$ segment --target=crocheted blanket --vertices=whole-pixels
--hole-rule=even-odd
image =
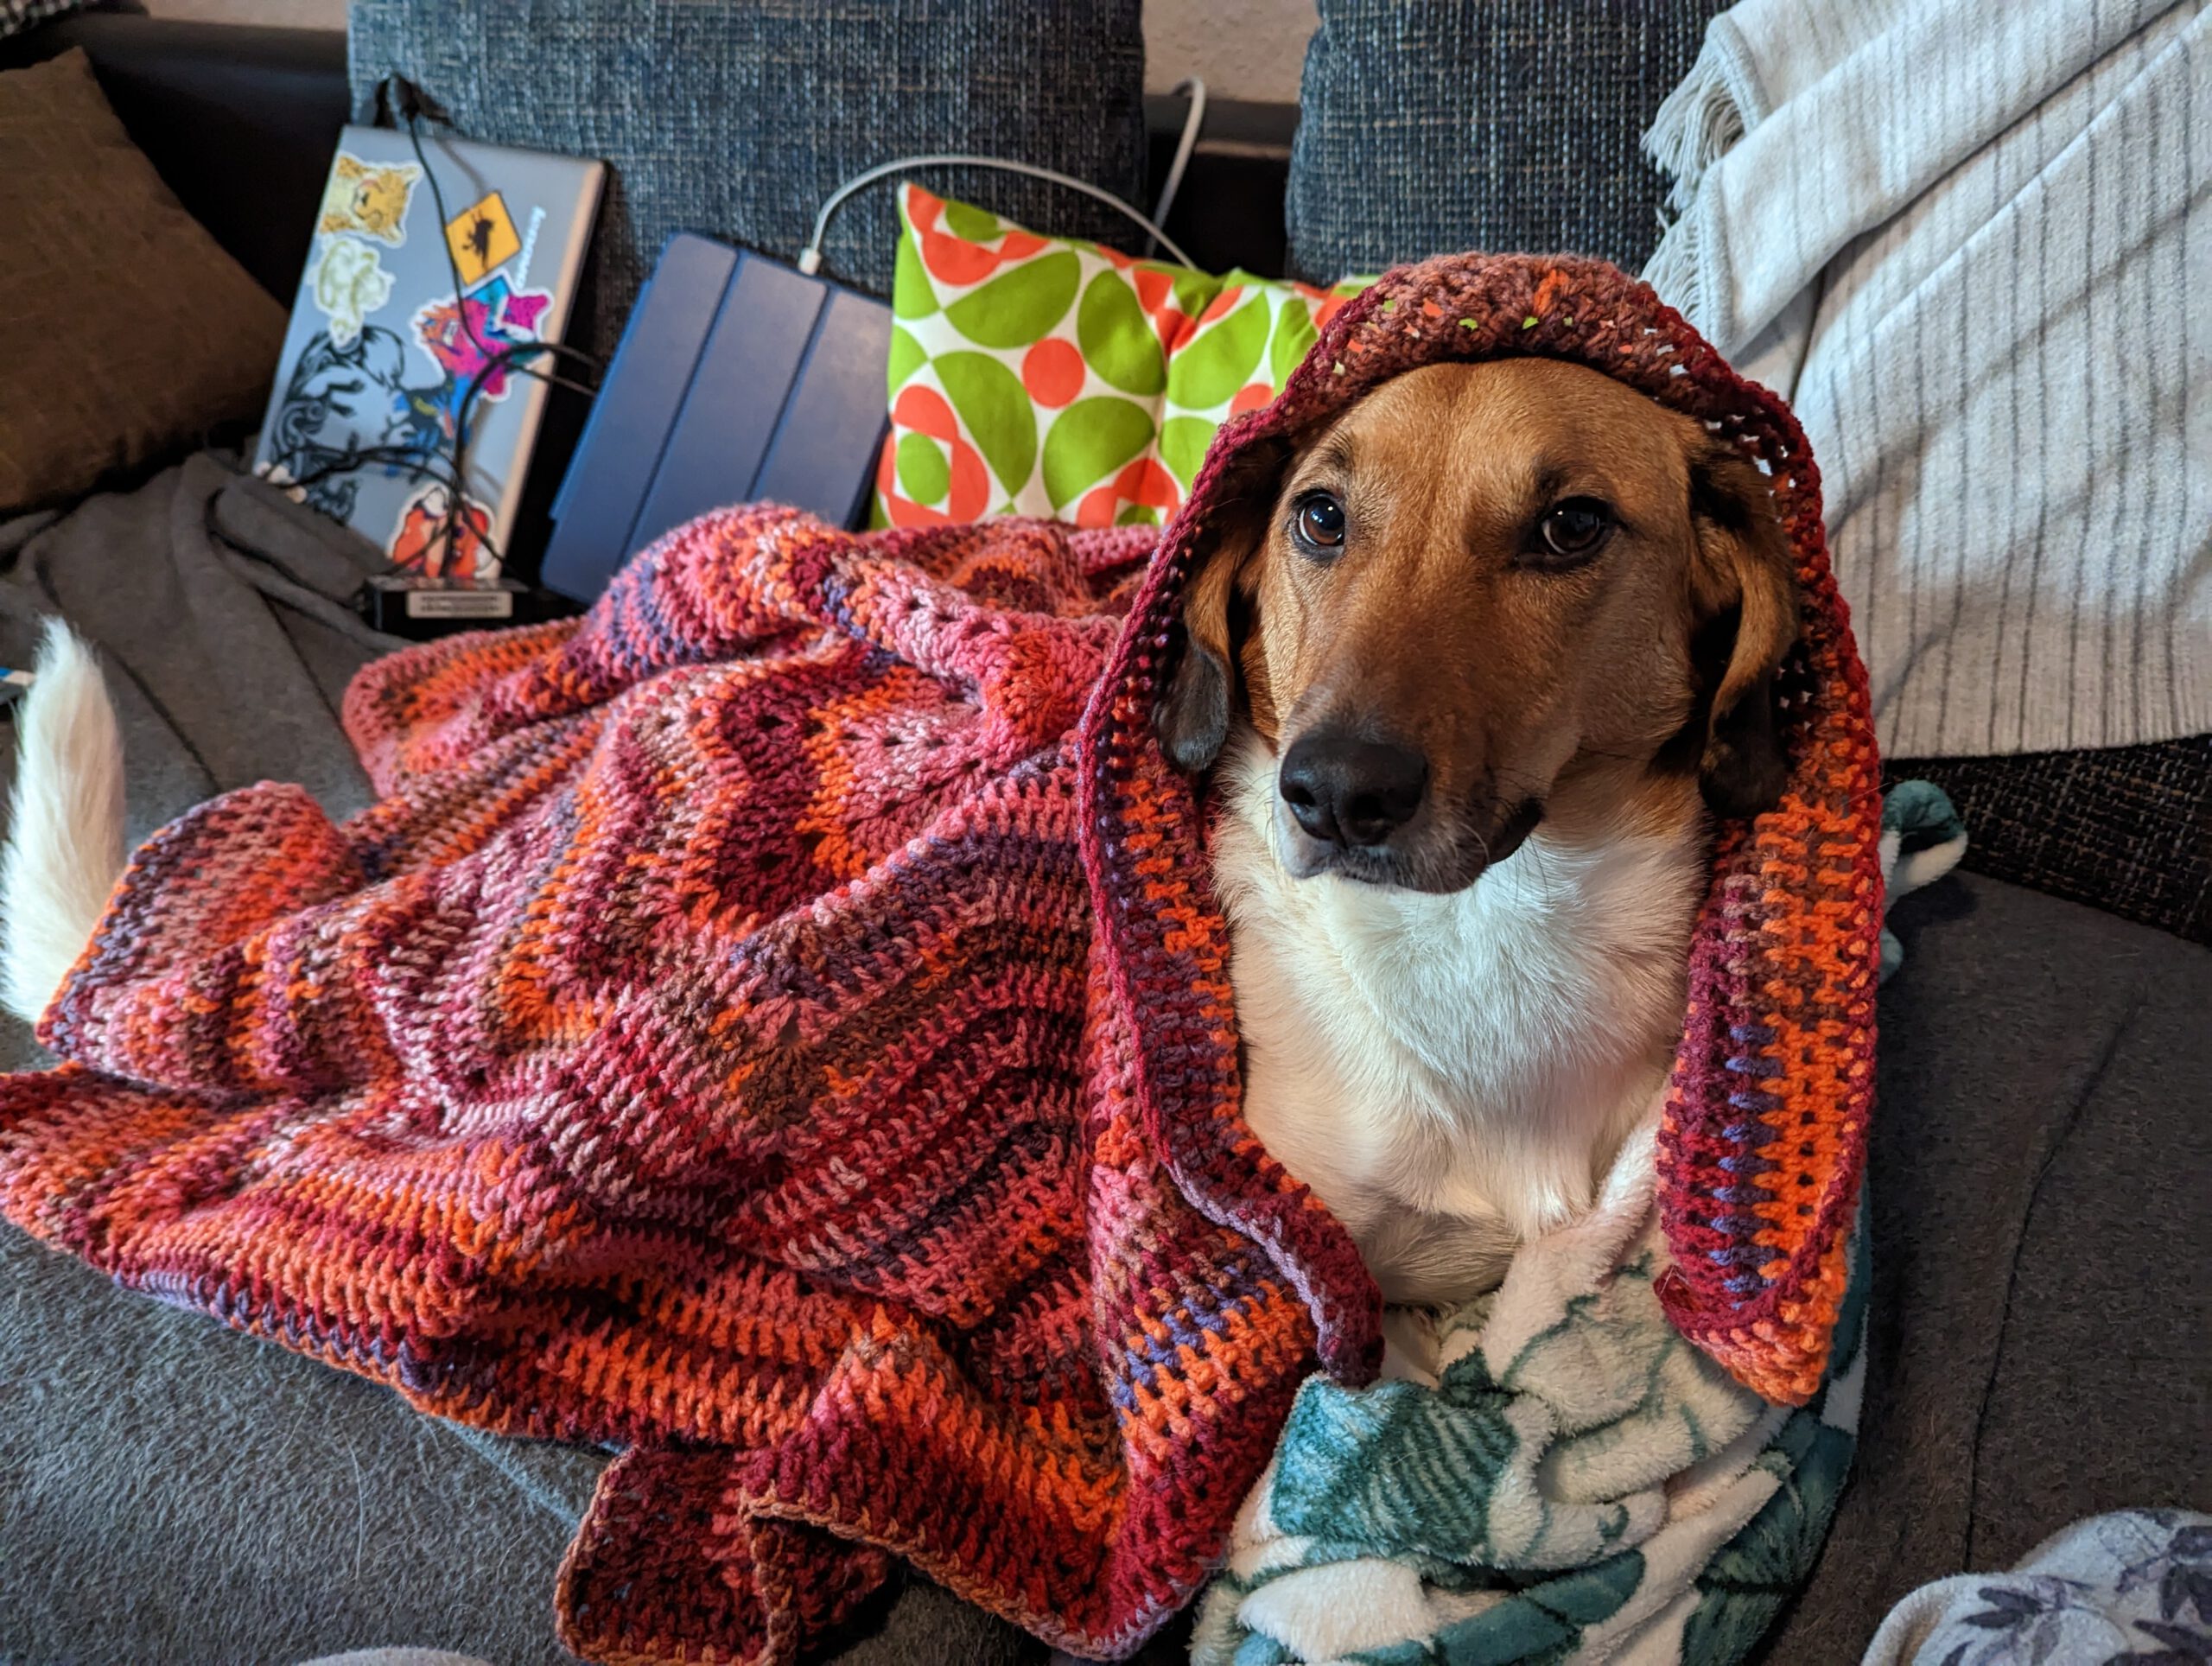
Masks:
[[[1077,1653],[1126,1653],[1200,1588],[1306,1374],[1364,1381],[1380,1358],[1378,1298],[1343,1229],[1258,1147],[1241,1119],[1225,928],[1208,888],[1199,788],[1162,756],[1150,718],[1197,533],[1242,449],[1304,429],[1389,375],[1424,361],[1531,352],[1580,360],[1719,426],[1772,470],[1808,605],[1785,715],[1796,773],[1777,810],[1723,835],[1692,961],[1690,1014],[1657,1141],[1657,1205],[1673,1259],[1656,1292],[1675,1327],[1755,1393],[1797,1402],[1817,1389],[1843,1288],[1869,1097],[1878,881],[1866,686],[1822,548],[1816,472],[1786,410],[1736,376],[1643,286],[1597,263],[1460,258],[1399,270],[1342,309],[1275,404],[1229,424],[1170,527],[1091,535],[1025,521],[862,536],[766,507],[710,516],[635,558],[585,620],[427,644],[365,671],[345,716],[384,800],[337,827],[298,789],[264,784],[203,805],[142,848],[41,1033],[60,1067],[0,1081],[0,1211],[119,1281],[394,1386],[425,1410],[510,1433],[620,1444],[560,1580],[561,1634],[578,1652],[614,1661],[791,1660],[906,1557],[953,1588]]]

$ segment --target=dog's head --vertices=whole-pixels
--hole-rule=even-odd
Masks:
[[[1558,361],[1526,359],[1427,366],[1393,378],[1319,430],[1247,457],[1206,524],[1185,601],[1183,644],[1155,716],[1170,757],[1193,772],[1214,762],[1240,710],[1274,752],[1280,849],[1291,869],[1440,893],[1458,890],[1510,854],[1552,808],[1608,782],[1696,772],[1707,803],[1722,815],[1748,814],[1772,804],[1788,777],[1773,711],[1773,679],[1798,626],[1791,560],[1764,475],[1722,437],[1598,372]]]

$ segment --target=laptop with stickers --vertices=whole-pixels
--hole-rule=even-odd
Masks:
[[[514,524],[548,387],[524,370],[555,368],[531,343],[559,341],[570,313],[606,172],[604,163],[453,139],[424,128],[419,147],[406,130],[349,126],[341,134],[256,453],[256,471],[366,537],[405,573],[444,581],[496,578]]]

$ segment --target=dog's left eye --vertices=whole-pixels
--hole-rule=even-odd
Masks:
[[[1346,518],[1340,499],[1326,491],[1316,491],[1301,495],[1294,507],[1292,526],[1297,541],[1315,553],[1334,553],[1344,542]]]
[[[1607,539],[1616,524],[1608,506],[1594,499],[1578,498],[1563,500],[1548,511],[1539,523],[1529,554],[1542,564],[1557,565],[1577,563],[1593,556]]]

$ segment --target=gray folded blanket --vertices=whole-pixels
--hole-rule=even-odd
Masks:
[[[0,664],[27,664],[42,620],[60,614],[99,651],[121,722],[129,776],[131,843],[213,794],[267,778],[302,783],[336,817],[365,805],[373,795],[336,718],[346,683],[362,663],[404,644],[369,628],[351,605],[364,580],[389,563],[359,536],[236,471],[224,454],[208,452],[160,474],[134,492],[95,495],[63,517],[48,512],[0,521]]]

